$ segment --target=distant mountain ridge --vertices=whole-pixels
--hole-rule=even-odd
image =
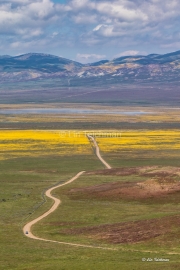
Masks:
[[[65,66],[68,65],[72,64],[75,66],[81,67],[83,65],[81,64],[64,58],[46,54],[36,53],[29,53],[22,55],[13,57],[7,56],[0,57],[0,63],[1,71],[11,71],[15,72],[21,70],[21,71],[29,69],[29,70],[33,70],[50,73],[51,72],[56,72],[66,70]]]
[[[60,80],[60,85],[67,86],[73,86],[82,85],[86,83],[89,85],[126,83],[143,82],[163,82],[167,81],[180,82],[180,51],[174,52],[162,55],[158,54],[151,54],[146,56],[142,55],[130,56],[124,56],[116,58],[112,60],[102,60],[94,63],[84,64],[61,57],[48,54],[38,53],[32,53],[16,56],[10,56],[8,55],[0,56],[0,83],[14,82],[33,81],[35,82],[41,80],[54,80]]]

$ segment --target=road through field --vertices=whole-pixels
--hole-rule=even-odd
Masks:
[[[85,172],[83,171],[81,172],[78,173],[78,174],[68,181],[62,184],[60,184],[47,190],[45,193],[45,195],[53,200],[54,202],[53,206],[46,212],[42,215],[32,221],[28,223],[23,227],[23,231],[26,236],[30,238],[36,239],[40,239],[39,238],[33,235],[31,231],[31,227],[38,222],[56,210],[59,205],[60,205],[61,202],[62,201],[51,195],[51,193],[52,191],[58,188],[71,183],[75,180],[81,175]]]
[[[111,166],[101,157],[99,147],[94,137],[90,135],[87,135],[88,139],[93,142],[94,145],[96,149],[96,154],[100,161],[104,164],[107,169],[111,169]]]
[[[68,181],[62,184],[60,184],[47,190],[45,193],[46,196],[54,201],[54,203],[52,207],[46,212],[37,218],[29,222],[23,227],[23,231],[24,235],[32,239],[39,240],[43,241],[56,243],[68,245],[78,247],[90,248],[94,248],[110,250],[116,250],[113,248],[101,247],[97,246],[89,245],[78,244],[66,242],[61,242],[47,239],[38,237],[33,234],[31,230],[32,226],[39,222],[41,220],[49,215],[55,211],[61,203],[61,200],[57,198],[52,195],[51,194],[52,191],[63,186],[67,185],[71,183],[81,176],[85,171],[81,171]],[[103,163],[105,162],[101,157],[99,153],[99,148],[97,145],[96,141],[94,140],[97,152],[97,155],[99,158]],[[108,164],[107,165],[110,167]]]

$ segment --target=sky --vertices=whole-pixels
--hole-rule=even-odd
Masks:
[[[77,0],[0,0],[0,55],[18,55],[31,52],[52,54],[84,63],[99,61],[103,59],[111,59],[126,55],[132,55],[156,53],[162,54],[175,51],[180,50],[180,32],[179,28],[180,22],[180,0]]]

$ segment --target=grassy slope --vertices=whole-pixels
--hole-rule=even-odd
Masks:
[[[28,158],[8,160],[0,162],[0,175],[1,189],[0,193],[1,231],[0,239],[1,245],[1,265],[2,269],[16,269],[15,267],[24,261],[27,262],[29,261],[29,265],[37,260],[39,256],[37,252],[35,254],[31,249],[34,245],[34,242],[32,243],[22,235],[22,225],[25,218],[31,219],[36,216],[37,216],[50,206],[52,202],[49,201],[38,209],[43,201],[42,195],[42,191],[52,185],[56,184],[57,182],[67,180],[82,169],[88,170],[89,166],[96,168],[102,165],[97,162],[96,158],[83,156],[63,157],[52,156],[47,158],[43,157],[35,158]],[[28,215],[35,211],[35,213],[32,217]],[[30,243],[30,250],[27,249],[29,243]],[[34,253],[35,257],[29,255]],[[36,247],[39,245],[36,242]]]
[[[42,201],[41,194],[42,190],[62,180],[68,179],[83,167],[84,170],[102,168],[102,165],[93,156],[89,157],[82,156],[76,157],[61,158],[57,157],[29,159],[18,159],[3,161],[0,162],[1,180],[1,199],[7,200],[0,203],[1,211],[1,231],[0,240],[1,244],[0,269],[38,269],[42,270],[51,269],[69,269],[115,269],[153,269],[157,263],[142,263],[141,257],[157,257],[157,254],[149,254],[144,252],[130,251],[132,247],[125,247],[125,250],[111,251],[81,248],[75,248],[67,246],[31,240],[24,237],[22,233],[22,222]],[[45,221],[43,221],[45,226],[36,225],[34,229],[38,235],[42,235],[46,234],[46,237],[55,238],[61,240],[63,239],[57,234],[57,227],[54,233],[47,223],[59,220],[63,215],[63,220],[72,220],[71,214],[76,221],[86,218],[85,223],[96,224],[99,222],[105,222],[106,216],[110,214],[110,218],[115,221],[115,215],[123,206],[116,203],[110,204],[108,208],[103,207],[104,202],[94,201],[94,206],[92,202],[90,208],[85,207],[89,202],[84,201],[77,202],[66,199],[63,195],[63,205]],[[158,269],[163,269],[165,265],[167,269],[178,269],[179,256],[175,255],[167,256],[171,259],[171,263],[158,263]],[[41,213],[51,205],[50,200],[44,205],[40,207],[29,219],[33,218]],[[87,178],[84,175],[81,179],[72,185],[85,185],[90,184]],[[75,237],[72,241],[76,241],[88,242],[83,237]],[[92,185],[103,179],[98,179],[90,180]],[[63,190],[54,192],[59,196]],[[55,173],[47,172],[52,170],[56,171]],[[110,206],[114,206],[113,211]],[[160,252],[160,256],[165,255]],[[71,167],[71,174],[69,172]]]
[[[179,167],[180,163],[179,164],[179,159],[177,156],[173,157],[169,157],[169,158],[164,155],[164,157],[158,158],[141,158],[139,157],[132,159],[128,157],[127,158],[119,157],[114,155],[108,154],[107,155],[103,154],[103,156],[112,167],[116,168],[120,167],[139,166],[151,166],[155,165],[164,166],[175,166]]]
[[[100,224],[111,224],[120,222],[150,219],[172,215],[179,212],[179,204],[170,203],[169,201],[162,203],[158,200],[150,201],[152,200],[140,201],[116,201],[106,198],[99,198],[88,195],[78,194],[78,196],[69,194],[68,191],[75,188],[79,188],[118,181],[126,182],[131,181],[139,181],[143,179],[142,177],[136,176],[117,177],[113,176],[93,176],[84,175],[80,179],[68,186],[62,188],[55,192],[56,196],[60,196],[63,201],[63,205],[53,214],[41,223],[44,225],[37,225],[35,229],[42,237],[48,236],[49,239],[55,239],[67,241],[78,242],[80,241],[89,244],[93,244],[95,240],[88,239],[84,237],[67,235],[61,232],[65,229],[72,227],[98,226]],[[161,250],[163,254],[170,250],[163,246]],[[147,246],[148,250],[152,248]],[[158,250],[153,248],[152,250],[156,251]],[[179,252],[178,248],[176,252]]]

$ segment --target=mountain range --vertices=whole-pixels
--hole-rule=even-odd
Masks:
[[[102,60],[98,62],[88,64],[84,64],[57,56],[39,53],[30,53],[18,56],[10,56],[8,55],[0,56],[0,80],[1,84],[33,81],[34,83],[44,81],[51,83],[58,80],[61,86],[75,86],[87,84],[88,85],[97,85],[126,83],[157,82],[180,82],[180,51],[178,51],[162,55],[158,54],[128,56],[124,56],[110,60]]]

